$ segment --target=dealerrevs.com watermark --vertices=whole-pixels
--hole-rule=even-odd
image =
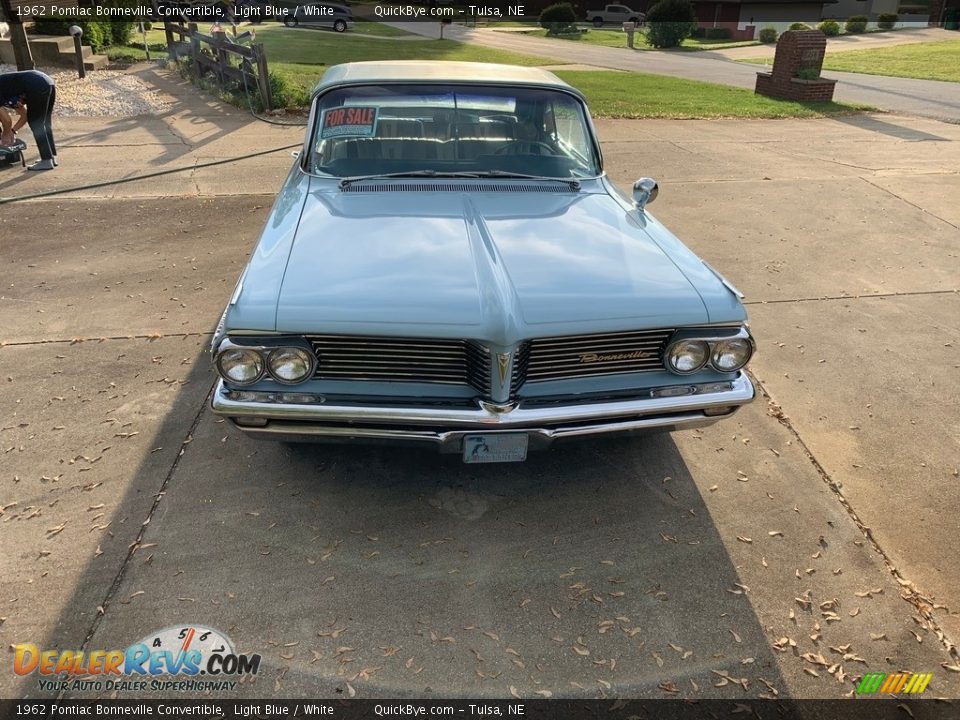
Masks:
[[[260,654],[241,654],[236,652],[230,639],[218,630],[198,625],[170,626],[148,635],[122,650],[43,650],[33,643],[21,643],[14,646],[13,671],[18,676],[37,675],[39,689],[52,692],[79,691],[138,693],[157,691],[194,693],[217,690],[234,690],[239,677],[258,674],[261,660]]]

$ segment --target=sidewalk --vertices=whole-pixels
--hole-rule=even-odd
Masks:
[[[519,34],[480,29],[469,29],[454,25],[444,29],[444,37],[478,45],[550,58],[556,61],[678,77],[751,89],[755,86],[757,66],[739,63],[718,56],[713,52],[668,52],[636,51],[577,43],[572,41],[527,37]],[[960,122],[960,83],[945,82],[828,71],[825,76],[838,79],[834,100],[841,102],[861,103],[889,111]],[[388,23],[428,37],[439,37],[439,31],[433,23]],[[755,46],[744,49],[755,51],[761,49]]]

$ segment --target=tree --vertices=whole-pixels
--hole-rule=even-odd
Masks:
[[[539,18],[539,24],[548,31],[548,34],[554,35],[577,29],[575,25],[577,18],[572,5],[568,2],[563,2],[549,6],[542,11]]]
[[[653,46],[659,48],[667,48],[679,46],[682,40],[690,36],[697,27],[695,12],[692,3],[688,0],[660,0],[647,13],[646,20],[649,25],[647,40]]]

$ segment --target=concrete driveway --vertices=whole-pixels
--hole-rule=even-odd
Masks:
[[[679,77],[752,89],[755,87],[757,66],[735,62],[712,52],[655,52],[606,47],[572,41],[549,39],[454,25],[445,28],[444,37],[488,47],[526,53],[549,58],[562,62]],[[864,104],[884,110],[960,122],[960,83],[827,71],[824,76],[838,80],[834,99],[838,101]],[[439,24],[421,22],[389,23],[430,38],[439,36]]]
[[[655,214],[746,292],[760,352],[752,367],[763,394],[733,419],[703,431],[559,446],[520,465],[477,467],[424,451],[257,443],[243,438],[209,413],[208,396],[214,380],[206,345],[290,161],[286,150],[233,165],[194,169],[202,161],[298,141],[299,130],[269,127],[211,105],[183,102],[163,118],[62,121],[62,170],[41,176],[2,171],[0,196],[68,186],[82,166],[89,182],[149,168],[191,167],[180,174],[2,206],[0,373],[2,400],[0,502],[0,640],[66,649],[124,647],[155,629],[198,622],[224,630],[242,650],[264,654],[261,675],[237,688],[236,697],[338,696],[661,697],[847,697],[864,671],[934,672],[928,695],[958,698],[957,656],[950,640],[960,635],[954,512],[960,493],[960,429],[949,399],[958,397],[960,215],[947,198],[959,191],[960,128],[936,122],[892,116],[800,121],[599,121],[609,172],[623,187],[642,174],[660,178]],[[0,673],[1,695],[42,697],[34,679]]]

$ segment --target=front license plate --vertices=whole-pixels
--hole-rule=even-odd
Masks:
[[[463,462],[468,463],[483,463],[516,462],[525,461],[527,453],[528,439],[526,433],[499,433],[495,434],[475,435],[465,435],[463,442]]]

